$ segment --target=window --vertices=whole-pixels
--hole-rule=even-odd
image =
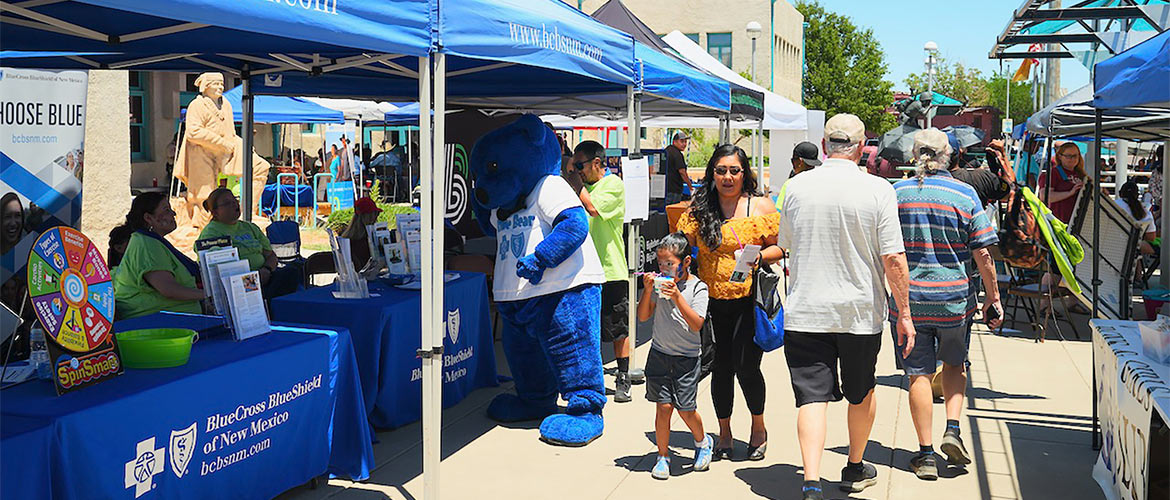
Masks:
[[[685,36],[692,40],[695,44],[700,44],[700,35],[697,33],[687,33],[689,34],[685,34]]]
[[[150,161],[150,134],[149,93],[147,84],[148,74],[132,71],[129,74],[130,148],[131,160],[135,162]]]
[[[707,50],[710,55],[718,60],[727,67],[731,69],[732,61],[732,37],[731,33],[709,33],[707,36]]]

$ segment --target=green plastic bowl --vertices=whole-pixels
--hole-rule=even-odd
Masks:
[[[180,366],[188,363],[191,347],[198,335],[194,330],[179,328],[158,328],[126,331],[117,333],[116,337],[122,357],[123,364],[127,367],[137,369],[164,368]]]

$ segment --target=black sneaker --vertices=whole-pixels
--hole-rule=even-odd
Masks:
[[[939,450],[946,454],[948,463],[955,465],[967,465],[972,462],[968,453],[959,435],[959,433],[953,430],[947,430],[944,434],[942,443]]]
[[[869,487],[877,484],[877,471],[875,467],[867,463],[861,462],[859,466],[848,465],[842,469],[841,478],[840,489],[849,492],[860,492]]]
[[[630,394],[631,388],[630,378],[628,373],[618,373],[615,385],[615,390],[614,401],[618,403],[624,403],[632,401],[632,398]]]
[[[934,453],[920,453],[910,460],[910,467],[919,479],[928,480],[934,480],[938,479],[938,470],[937,461]]]
[[[803,487],[802,492],[802,500],[822,500],[824,499],[822,490],[819,485],[817,486],[809,486]]]
[[[604,375],[615,376],[616,376],[618,372],[618,368],[616,366],[614,367],[610,367],[603,370]]]

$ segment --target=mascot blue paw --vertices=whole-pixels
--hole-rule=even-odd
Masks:
[[[531,254],[520,258],[517,262],[517,276],[523,278],[527,279],[534,284],[539,284],[543,276],[544,268],[539,262],[535,254]]]
[[[600,436],[604,429],[604,422],[600,413],[589,413],[580,415],[558,414],[549,416],[544,419],[540,427],[541,439],[551,444],[562,446],[575,447],[585,446]]]
[[[505,423],[538,420],[557,413],[555,398],[544,402],[531,401],[522,399],[514,394],[504,393],[496,396],[489,405],[487,413],[490,418],[496,421]]]

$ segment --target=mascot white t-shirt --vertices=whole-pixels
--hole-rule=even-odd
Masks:
[[[565,291],[583,284],[603,284],[606,280],[595,246],[589,237],[567,260],[555,267],[545,269],[540,282],[534,285],[528,279],[517,276],[517,261],[524,256],[533,254],[536,248],[553,229],[553,224],[557,216],[566,209],[583,206],[578,196],[561,176],[549,175],[541,179],[525,201],[525,207],[513,214],[506,220],[499,220],[495,209],[491,214],[491,222],[497,231],[498,248],[494,276],[494,297],[496,301],[515,301]]]

